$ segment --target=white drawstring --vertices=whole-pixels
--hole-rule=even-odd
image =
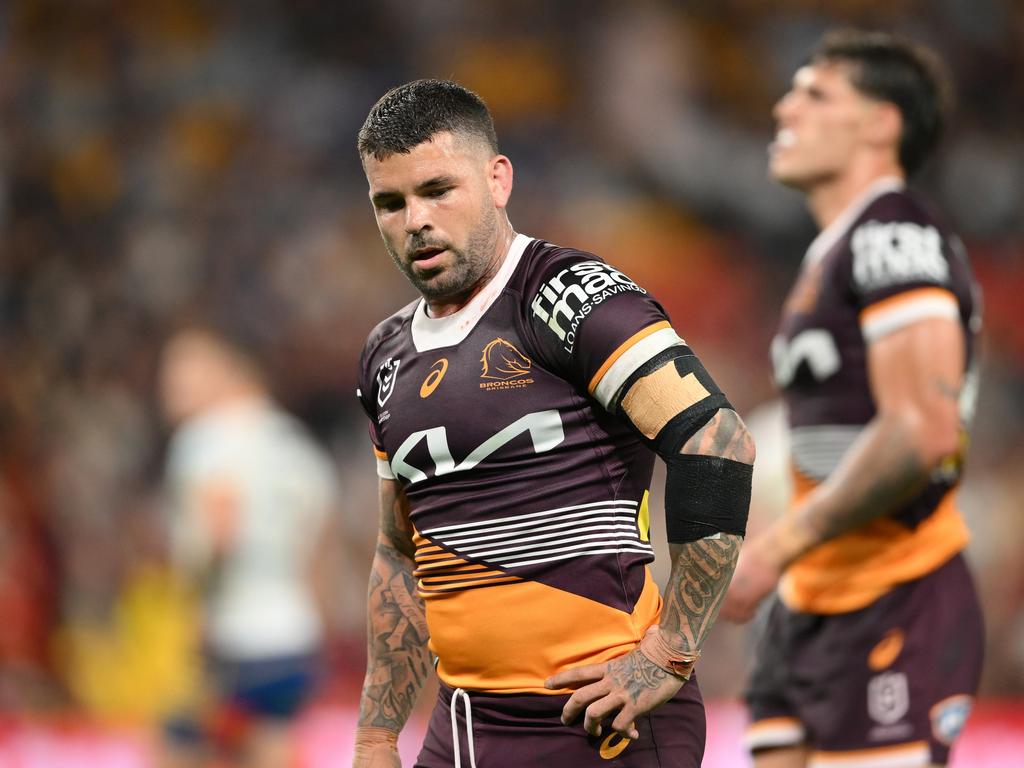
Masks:
[[[470,699],[468,693],[460,688],[453,690],[450,706],[450,712],[454,753],[454,768],[461,768],[460,743],[457,727],[457,702],[460,695],[464,702],[466,721],[467,740],[469,750],[470,768],[476,768],[472,723],[472,711]]]

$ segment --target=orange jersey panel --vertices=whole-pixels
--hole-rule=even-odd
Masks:
[[[633,650],[648,628],[659,620],[662,603],[660,593],[648,570],[643,592],[631,615],[590,599],[533,581],[519,580],[502,584],[490,574],[483,575],[481,588],[465,588],[449,591],[429,587],[420,593],[425,603],[431,651],[439,657],[438,676],[451,687],[502,693],[555,693],[544,687],[544,681],[555,673],[573,666],[604,662]]]
[[[949,491],[931,515],[913,529],[887,517],[882,517],[829,541],[807,553],[787,568],[780,585],[780,596],[790,609],[807,613],[830,614],[848,612],[865,607],[898,584],[918,578],[936,569],[965,547],[969,539],[968,530],[955,504],[955,491]],[[796,508],[816,484],[793,469],[794,481],[794,498],[792,508]]]

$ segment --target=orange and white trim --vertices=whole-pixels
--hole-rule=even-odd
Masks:
[[[837,752],[829,751],[818,751],[811,753],[808,768],[917,768],[930,765],[931,757],[927,741],[917,741],[900,745],[859,750]]]
[[[603,407],[608,408],[609,404],[630,375],[638,368],[659,353],[673,346],[685,344],[684,340],[678,336],[668,321],[662,321],[644,328],[621,344],[605,361],[591,379],[588,390]]]
[[[944,288],[928,287],[908,291],[870,305],[860,313],[860,324],[863,337],[869,343],[921,320],[935,318],[958,320],[960,316],[959,304],[953,293]]]
[[[391,469],[387,454],[380,450],[374,446],[374,453],[376,461],[377,476],[382,479],[392,480],[397,479]]]
[[[744,743],[747,749],[752,752],[761,749],[802,745],[807,737],[803,724],[795,717],[775,717],[758,721],[750,725],[746,731],[744,738]]]

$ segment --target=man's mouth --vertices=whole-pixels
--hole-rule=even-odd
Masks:
[[[435,267],[439,264],[441,256],[447,249],[442,247],[432,246],[418,249],[412,252],[411,257],[412,263],[421,268],[428,269]]]
[[[793,146],[796,142],[796,134],[792,129],[782,128],[777,131],[773,141],[770,146],[771,151],[783,149]]]

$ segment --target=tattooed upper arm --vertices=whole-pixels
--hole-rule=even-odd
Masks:
[[[380,536],[384,541],[409,558],[413,557],[415,547],[412,539],[413,527],[409,519],[409,506],[408,501],[397,480],[379,479]]]
[[[731,409],[721,409],[684,444],[680,453],[721,457],[748,464],[754,463],[756,453],[753,439],[739,415]]]

